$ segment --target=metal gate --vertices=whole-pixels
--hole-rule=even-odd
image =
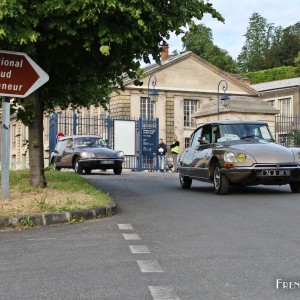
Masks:
[[[275,117],[275,137],[277,142],[285,146],[290,147],[300,147],[300,116],[280,115],[279,115]]]
[[[100,136],[106,141],[107,147],[114,149],[114,120],[122,120],[135,121],[136,140],[135,143],[135,155],[125,155],[125,158],[123,166],[124,169],[130,169],[134,171],[141,171],[143,170],[154,171],[158,169],[157,165],[156,148],[158,144],[159,120],[157,119],[145,119],[113,118],[105,115],[95,116],[82,116],[78,114],[55,113],[49,116],[49,150],[51,154],[53,152],[57,141],[56,137],[57,133],[61,132],[65,135],[87,135],[91,134]]]

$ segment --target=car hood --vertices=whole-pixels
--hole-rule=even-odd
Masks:
[[[281,145],[270,142],[265,143],[252,143],[234,144],[228,145],[228,148],[234,150],[244,151],[248,153],[255,159],[257,163],[284,163],[295,162],[295,158],[292,150],[288,148]]]
[[[116,158],[116,153],[119,152],[108,148],[100,147],[92,147],[94,146],[88,147],[88,146],[86,147],[77,147],[76,150],[77,151],[79,152],[86,151],[94,153],[98,158]]]

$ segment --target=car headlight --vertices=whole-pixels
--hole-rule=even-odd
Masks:
[[[87,159],[96,158],[95,154],[91,152],[86,151],[82,151],[80,154],[80,155],[82,159]]]
[[[248,154],[241,152],[226,152],[224,155],[224,161],[228,163],[234,163],[239,162],[241,163],[246,162],[253,163],[254,161],[254,159]]]
[[[117,157],[120,158],[124,158],[124,152],[122,151],[118,151],[117,153]]]

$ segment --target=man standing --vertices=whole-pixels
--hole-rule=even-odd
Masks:
[[[157,151],[158,163],[159,168],[161,172],[165,172],[166,170],[166,159],[167,147],[165,143],[164,144],[163,139],[159,139],[159,143],[157,147]]]
[[[174,167],[174,172],[178,172],[178,155],[180,147],[180,143],[177,139],[177,137],[175,134],[173,137],[173,141],[171,145],[170,144],[172,156]]]

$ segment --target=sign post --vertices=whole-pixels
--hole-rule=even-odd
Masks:
[[[9,145],[10,129],[9,131],[10,123],[10,101],[9,97],[25,98],[49,80],[49,77],[26,53],[5,51],[0,50],[0,96],[2,96],[2,140],[1,163],[1,179],[2,199],[5,200],[9,198],[9,156],[10,150]]]

